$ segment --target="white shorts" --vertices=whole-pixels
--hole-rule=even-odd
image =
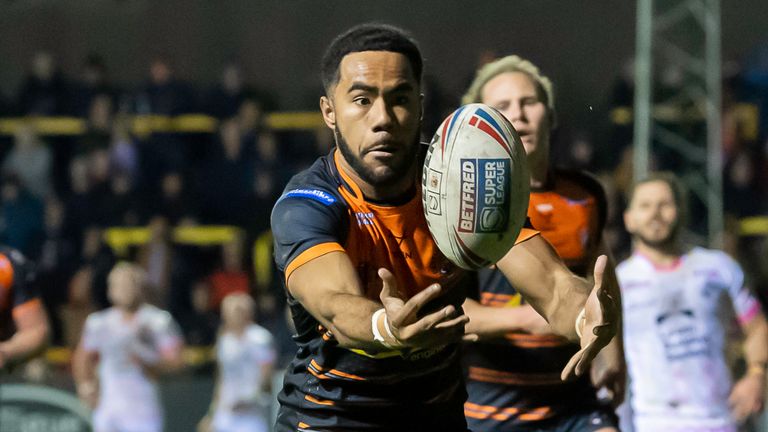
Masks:
[[[218,412],[214,414],[212,425],[214,432],[268,432],[269,428],[267,420],[261,416],[245,414],[236,414],[225,412]]]
[[[101,408],[97,408],[93,414],[93,432],[163,432],[163,419],[161,415],[149,416],[137,416],[128,414],[121,412],[119,413]]]

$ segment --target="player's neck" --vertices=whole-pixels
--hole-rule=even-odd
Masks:
[[[683,253],[683,247],[676,241],[671,241],[663,245],[649,245],[640,240],[635,240],[635,252],[643,256],[656,266],[663,267],[668,267],[673,265],[678,262]]]
[[[356,184],[366,199],[372,201],[380,203],[397,203],[409,200],[412,196],[417,179],[415,169],[417,164],[413,164],[402,178],[390,185],[384,186],[370,184],[362,179],[345,161],[340,167]]]

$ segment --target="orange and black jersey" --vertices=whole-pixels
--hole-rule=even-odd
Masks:
[[[4,341],[10,338],[16,331],[14,320],[31,307],[42,307],[35,283],[36,273],[32,264],[18,251],[14,249],[0,246],[0,341]]]
[[[575,381],[565,383],[560,380],[560,372],[571,356],[580,348],[555,335],[533,335],[525,333],[511,333],[497,340],[470,344],[467,348],[468,384],[468,399],[464,411],[472,431],[498,431],[515,430],[522,425],[545,420],[597,405],[596,392],[587,375]],[[557,170],[544,190],[533,190],[530,195],[528,216],[535,228],[553,245],[560,256],[576,274],[585,275],[601,241],[601,233],[607,216],[604,193],[599,183],[587,174]],[[524,301],[499,270],[486,269],[479,272],[479,300],[481,304],[494,307],[518,307]]]
[[[288,299],[296,329],[297,354],[289,366],[279,401],[278,430],[425,430],[466,431],[462,408],[466,395],[461,373],[459,344],[452,344],[440,349],[384,352],[374,355],[340,347],[329,332],[288,293]],[[377,302],[382,285],[377,269],[383,267],[392,271],[405,295],[410,297],[434,283],[444,284],[446,291],[445,300],[460,307],[466,293],[460,271],[440,253],[430,235],[423,212],[420,191],[416,187],[412,197],[401,203],[382,205],[366,200],[357,186],[338,166],[339,153],[335,151],[318,159],[313,166],[293,178],[273,209],[272,220],[277,265],[287,280],[292,271],[308,261],[333,251],[345,251],[356,268],[365,296]]]

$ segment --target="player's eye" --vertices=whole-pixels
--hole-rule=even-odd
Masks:
[[[366,97],[362,96],[358,96],[358,97],[353,98],[353,103],[358,104],[356,105],[366,106],[371,104],[370,99]]]

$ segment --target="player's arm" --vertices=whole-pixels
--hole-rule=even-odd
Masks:
[[[356,272],[347,254],[341,251],[333,251],[306,262],[291,273],[287,282],[288,289],[291,295],[330,332],[342,347],[379,351],[386,346],[390,348],[442,346],[461,339],[467,318],[450,305],[423,317],[418,317],[419,310],[431,300],[439,296],[441,288],[436,283],[406,301],[397,297],[398,288],[394,275],[384,268],[379,271],[383,286],[380,304],[365,297]],[[384,339],[384,343],[375,340],[373,325]],[[384,313],[374,314],[383,307]]]
[[[99,360],[99,355],[97,351],[86,348],[82,339],[74,351],[72,358],[72,372],[75,383],[78,396],[88,407],[95,408],[98,398],[98,380],[96,374],[97,367]]]
[[[17,329],[14,335],[7,341],[0,343],[0,369],[5,366],[25,359],[35,355],[42,351],[48,343],[49,335],[49,325],[47,317],[42,305],[39,299],[35,298],[15,307],[12,312],[14,323]]]
[[[165,374],[177,372],[184,367],[183,353],[184,347],[184,341],[178,326],[168,313],[164,312],[163,318],[158,319],[157,327],[152,332],[156,334],[151,338],[156,341],[156,346],[144,346],[140,344],[135,348],[134,357],[136,361],[140,363],[145,372],[149,375],[155,377]]]
[[[742,328],[745,334],[745,338],[743,346],[747,369],[745,375],[735,383],[729,399],[733,414],[737,421],[742,421],[750,415],[760,412],[764,408],[766,385],[766,365],[768,365],[768,323],[763,312],[757,312],[754,317],[747,322],[742,324]]]
[[[550,326],[544,318],[530,306],[525,304],[514,307],[495,307],[485,306],[473,299],[467,298],[463,304],[463,308],[470,320],[466,327],[466,332],[477,334],[480,339],[498,338],[510,332],[524,332],[534,334],[545,334],[552,333]]]
[[[509,281],[523,296],[529,304],[547,320],[554,333],[580,343],[582,348],[571,360],[562,373],[564,378],[571,376],[575,372],[578,376],[587,370],[589,363],[594,357],[615,335],[619,312],[612,293],[603,283],[603,274],[607,258],[602,256],[596,261],[594,273],[594,286],[585,279],[574,275],[560,259],[551,245],[538,234],[514,246],[497,264]]]

